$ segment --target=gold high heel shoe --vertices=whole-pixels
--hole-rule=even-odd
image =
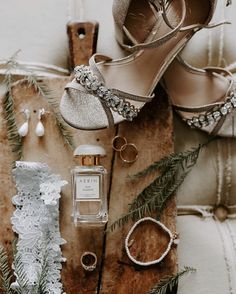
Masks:
[[[201,28],[207,26],[214,12],[216,0],[193,0],[151,1],[143,0],[137,1],[133,0],[127,1],[116,0],[113,6],[117,35],[129,40],[129,44],[122,44],[125,49],[131,52],[129,56],[116,60],[96,53],[90,60],[90,66],[80,66],[75,68],[75,79],[66,86],[60,105],[61,114],[66,122],[75,128],[87,130],[94,130],[108,127],[126,120],[132,121],[146,102],[151,101],[155,87],[172,61],[195,32]]]

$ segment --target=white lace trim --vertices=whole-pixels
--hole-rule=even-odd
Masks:
[[[16,208],[11,219],[13,230],[18,234],[17,251],[24,265],[24,269],[29,283],[27,290],[31,289],[33,285],[37,284],[38,278],[42,268],[42,260],[47,257],[48,270],[47,275],[46,293],[55,294],[60,294],[63,292],[62,287],[60,271],[62,267],[61,262],[66,260],[62,256],[60,246],[67,242],[60,236],[59,225],[59,202],[61,187],[68,183],[61,180],[59,176],[52,174],[50,170],[46,164],[29,162],[16,162],[16,167],[13,171],[13,175],[16,183],[18,194],[13,197],[12,201]],[[18,288],[17,276],[16,281],[12,286]]]

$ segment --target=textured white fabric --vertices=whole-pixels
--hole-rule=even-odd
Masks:
[[[201,152],[196,166],[191,171],[177,193],[177,203],[181,210],[185,209],[189,209],[188,215],[179,215],[177,218],[177,230],[180,234],[180,242],[178,246],[178,254],[179,268],[186,266],[192,266],[198,270],[194,273],[180,280],[178,294],[236,294],[236,220],[234,211],[227,220],[221,223],[215,220],[209,208],[215,206],[219,201],[229,206],[235,207],[236,203],[236,196],[235,192],[236,188],[235,176],[236,168],[236,141],[232,139],[222,139],[217,142],[213,142]],[[197,146],[199,142],[206,142],[208,138],[206,134],[200,131],[192,130],[181,121],[179,117],[175,117],[175,148],[177,152],[189,149],[193,146]],[[230,185],[227,189],[227,183],[230,179]],[[194,215],[197,211],[199,215]]]
[[[24,266],[24,271],[28,280],[27,290],[32,289],[33,285],[38,284],[39,275],[46,261],[48,267],[46,289],[46,293],[54,294],[58,294],[62,293],[62,285],[60,281],[61,262],[65,259],[62,258],[60,246],[66,242],[61,237],[59,227],[59,202],[61,187],[68,183],[61,180],[59,176],[52,174],[46,164],[29,162],[17,162],[13,174],[18,192],[17,196],[14,196],[12,201],[16,208],[11,219],[14,232],[18,234],[17,249],[17,256],[19,256]],[[18,277],[11,287],[18,288]]]
[[[197,67],[201,68],[207,66],[207,65],[222,66],[224,67],[236,62],[236,53],[235,49],[236,41],[235,37],[236,23],[235,19],[236,13],[236,2],[233,0],[231,5],[227,7],[225,6],[226,0],[218,0],[217,7],[215,14],[213,18],[212,22],[216,23],[220,21],[226,20],[232,23],[228,24],[211,29],[204,29],[195,34],[191,40],[186,46],[183,51],[183,55],[186,60],[191,64]]]
[[[236,249],[235,245],[236,231],[236,219],[226,221],[221,223],[211,218],[202,218],[195,216],[188,215],[186,216],[178,216],[177,221],[177,228],[180,235],[180,243],[178,247],[179,267],[182,268],[186,265],[191,266],[198,270],[187,277],[180,280],[178,294],[236,294]]]

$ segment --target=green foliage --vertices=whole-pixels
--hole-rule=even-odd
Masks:
[[[48,258],[48,252],[47,248],[49,241],[47,241],[46,245],[43,251],[42,257],[41,270],[38,274],[38,281],[35,287],[35,294],[46,293],[46,289],[47,283],[48,282],[47,278],[49,271]]]
[[[14,259],[13,260],[14,276],[16,276],[18,285],[19,286],[11,288],[11,284],[13,277],[12,271],[9,266],[7,253],[1,245],[0,248],[0,269],[1,289],[3,294],[47,294],[46,286],[48,282],[48,274],[49,270],[48,261],[48,250],[47,250],[49,243],[49,239],[45,239],[45,248],[43,249],[38,247],[35,251],[42,251],[42,257],[40,262],[41,266],[36,283],[29,287],[29,281],[27,277],[21,255],[17,252],[16,245],[16,241],[13,241],[13,255]]]
[[[149,292],[149,294],[161,294],[174,293],[173,291],[177,288],[180,277],[181,278],[188,273],[192,273],[196,272],[196,269],[191,267],[183,267],[185,268],[175,275],[171,276],[168,276],[160,280],[160,282],[152,288]]]
[[[15,290],[18,294],[19,293],[25,294],[27,291],[27,286],[29,282],[26,274],[24,270],[24,264],[22,263],[21,256],[17,253],[15,253],[14,256],[13,267],[14,265],[14,271],[17,278],[17,281],[19,285],[19,289]]]
[[[11,270],[8,263],[8,258],[7,254],[5,250],[1,245],[0,247],[0,279],[1,281],[0,286],[1,284],[0,288],[4,293],[5,294],[12,294],[12,291],[10,287],[12,277]]]
[[[201,150],[213,140],[213,138],[203,144],[200,144],[196,147],[186,151],[170,155],[157,162],[154,163],[144,170],[130,178],[135,181],[156,171],[160,172],[159,176],[152,181],[129,205],[129,212],[122,216],[111,225],[110,229],[112,230],[125,224],[131,219],[131,220],[135,221],[143,217],[148,214],[155,213],[157,214],[157,218],[159,218],[167,202],[180,186],[191,169],[196,163]]]
[[[5,77],[3,82],[5,86],[6,90],[5,95],[3,98],[4,117],[6,121],[7,131],[7,137],[12,150],[12,152],[14,155],[14,161],[17,160],[21,160],[23,155],[22,148],[22,140],[18,133],[18,130],[17,125],[15,120],[14,107],[14,100],[12,94],[12,90],[13,78],[11,73],[13,69],[17,68],[17,64],[15,60],[16,56],[16,53],[14,56],[9,59],[6,63],[6,68]]]
[[[138,179],[158,170],[162,173],[167,171],[176,167],[184,169],[186,168],[190,168],[194,166],[199,156],[200,151],[212,141],[215,140],[215,137],[211,137],[207,142],[200,144],[196,147],[192,148],[189,150],[182,152],[170,154],[170,155],[165,157],[159,161],[152,164],[142,171],[130,177],[132,180]]]

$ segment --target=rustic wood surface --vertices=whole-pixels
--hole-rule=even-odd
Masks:
[[[162,263],[151,268],[141,270],[133,266],[124,252],[124,238],[132,223],[104,236],[103,231],[92,228],[76,229],[71,221],[72,206],[70,184],[63,189],[60,207],[60,222],[62,235],[68,242],[63,248],[63,254],[68,259],[62,270],[62,276],[65,292],[69,294],[92,293],[148,293],[148,289],[157,282],[159,278],[176,271],[176,251],[174,247]],[[167,155],[173,151],[172,131],[172,114],[167,101],[162,94],[158,99],[154,99],[152,103],[144,107],[139,116],[133,123],[123,123],[113,129],[88,132],[71,129],[77,145],[87,143],[103,145],[108,153],[102,164],[108,169],[110,186],[109,213],[109,225],[126,211],[128,203],[152,180],[151,176],[136,183],[127,181],[127,176],[143,169],[153,162]],[[60,174],[62,178],[70,182],[70,170],[73,165],[72,151],[64,142],[55,121],[54,111],[45,99],[38,94],[24,82],[20,81],[14,86],[13,91],[17,124],[19,127],[23,122],[23,117],[20,112],[24,107],[31,110],[30,129],[28,136],[24,138],[23,145],[24,160],[46,162],[55,174]],[[16,193],[14,184],[11,177],[11,163],[13,158],[7,139],[6,127],[1,104],[0,109],[0,154],[1,190],[0,209],[1,218],[0,235],[0,244],[7,245],[8,250],[12,249],[9,244],[13,238],[13,234],[11,230],[10,219],[14,208],[11,203],[11,198]],[[160,249],[166,241],[151,224],[146,224],[137,230],[135,238],[137,246],[137,254],[141,253],[146,258],[152,258],[160,253]],[[120,159],[118,153],[112,150],[111,142],[115,134],[125,136],[130,143],[135,143],[139,151],[139,158],[133,165],[124,165]],[[80,256],[85,251],[94,251],[98,257],[98,267],[93,273],[85,273],[80,264]],[[169,202],[162,220],[173,232],[175,229],[175,199]],[[37,111],[43,107],[50,112],[42,120],[45,127],[45,137],[37,138],[34,131],[37,123]],[[55,78],[48,81],[50,87],[55,93],[59,100],[68,78]]]
[[[120,159],[118,154],[116,154],[112,173],[112,179],[110,197],[109,214],[110,218],[108,226],[123,213],[127,212],[128,203],[153,180],[153,175],[136,182],[127,181],[127,176],[142,170],[152,163],[173,152],[172,131],[172,114],[166,98],[163,94],[159,95],[158,99],[154,99],[149,105],[146,105],[134,123],[123,123],[118,128],[118,134],[127,138],[128,142],[135,144],[139,151],[139,158],[133,165],[124,165]],[[124,250],[124,240],[132,224],[131,222],[123,228],[108,234],[106,240],[104,265],[102,275],[101,293],[117,294],[122,293],[147,293],[151,286],[155,284],[160,278],[176,271],[176,249],[172,247],[172,250],[161,264],[141,270],[130,262]],[[132,247],[137,246],[131,250],[137,256],[143,256],[144,260],[152,260],[156,258],[160,255],[167,243],[165,234],[158,234],[157,228],[150,223],[144,223],[142,226],[138,227],[136,233],[131,239],[135,239],[135,243]],[[164,214],[162,220],[172,231],[175,231],[175,218],[176,212],[174,199],[169,202]]]
[[[69,60],[71,71],[76,65],[87,64],[90,57],[96,52],[96,48],[98,33],[98,23],[94,21],[95,22],[69,22],[67,26],[67,31],[69,42],[70,58]]]

